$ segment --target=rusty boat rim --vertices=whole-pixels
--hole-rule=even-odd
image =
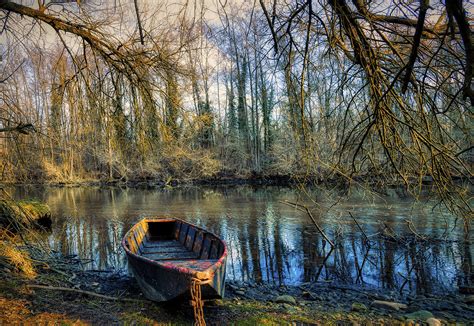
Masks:
[[[124,236],[121,242],[121,244],[127,255],[133,256],[136,259],[148,264],[160,267],[167,270],[189,275],[202,281],[206,281],[212,278],[215,271],[221,267],[225,262],[228,253],[227,250],[227,246],[224,240],[223,240],[215,234],[196,225],[188,222],[179,218],[159,217],[145,217],[131,227]],[[204,271],[196,271],[195,269],[184,267],[179,267],[170,263],[166,263],[155,261],[134,253],[128,248],[126,241],[130,236],[131,232],[135,230],[141,222],[149,223],[150,222],[172,222],[174,221],[180,221],[196,228],[197,229],[212,235],[221,241],[224,247],[224,251],[218,260],[211,266]]]

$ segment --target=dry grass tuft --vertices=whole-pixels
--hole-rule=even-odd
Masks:
[[[31,259],[28,253],[21,250],[17,248],[14,244],[9,241],[2,240],[4,241],[0,241],[0,264],[3,263],[3,264],[13,268],[24,276],[29,279],[33,279],[37,275],[35,270]]]
[[[192,151],[181,147],[171,148],[164,151],[165,153],[160,161],[160,166],[162,169],[161,173],[178,178],[191,179],[196,179],[213,177],[222,169],[221,162],[214,158],[212,152],[207,150]]]
[[[0,265],[19,273],[30,280],[36,276],[36,272],[31,258],[29,253],[19,247],[27,244],[27,239],[35,234],[29,229],[43,218],[50,218],[50,210],[48,206],[39,202],[32,201],[26,202],[17,202],[5,191],[0,188]]]

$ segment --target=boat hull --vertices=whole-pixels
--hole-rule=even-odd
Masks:
[[[180,297],[188,297],[193,276],[188,274],[181,273],[178,271],[160,266],[144,263],[135,257],[127,254],[129,267],[145,297],[150,300],[159,302],[171,300]],[[211,282],[202,285],[201,289],[202,297],[210,299],[213,298],[220,298],[224,297],[225,291],[225,273],[226,259],[222,266],[215,270]]]
[[[225,243],[214,234],[184,221],[177,219],[144,219],[132,227],[123,238],[122,243],[127,256],[129,268],[146,298],[158,302],[170,300],[181,297],[185,298],[190,296],[190,289],[193,282],[201,283],[201,296],[206,299],[223,297],[225,289],[225,279],[227,252]]]

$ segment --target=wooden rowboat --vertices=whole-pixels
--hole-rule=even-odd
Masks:
[[[136,224],[127,232],[122,241],[122,245],[125,250],[130,267],[142,291],[148,299],[156,301],[165,301],[188,295],[191,285],[197,281],[201,284],[202,298],[218,298],[224,296],[225,283],[225,270],[227,251],[225,243],[214,234],[196,226],[176,218],[145,218]]]

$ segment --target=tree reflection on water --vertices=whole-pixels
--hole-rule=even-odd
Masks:
[[[328,211],[319,210],[315,217],[336,244],[332,249],[304,214],[279,202],[285,199],[298,200],[298,191],[282,188],[257,188],[245,187],[223,188],[196,188],[164,190],[81,188],[16,188],[17,197],[35,197],[45,201],[51,206],[54,217],[53,232],[48,238],[52,248],[64,255],[76,255],[83,260],[85,269],[111,270],[127,270],[127,262],[120,244],[122,236],[142,216],[156,215],[180,217],[214,231],[226,240],[229,253],[227,271],[227,279],[245,282],[297,285],[307,282],[330,282],[423,293],[457,290],[458,286],[473,283],[472,242],[462,241],[466,236],[461,228],[455,227],[454,217],[439,209],[432,209],[429,202],[415,203],[394,194],[381,198],[355,192]],[[453,230],[448,233],[447,241],[413,241],[414,237],[406,237],[409,233],[406,220],[410,220],[421,234],[438,239],[446,234],[446,225]],[[380,237],[381,224],[386,225],[401,238]],[[366,235],[375,235],[368,242],[349,215],[349,210],[355,215]],[[332,197],[315,191],[314,196],[321,203],[331,203]]]

